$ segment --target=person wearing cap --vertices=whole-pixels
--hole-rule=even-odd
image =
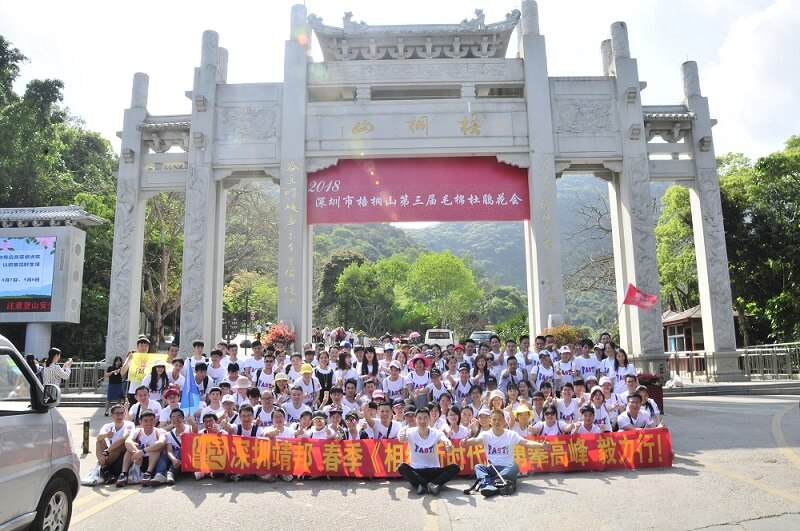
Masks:
[[[617,422],[620,431],[638,430],[663,426],[661,424],[657,424],[646,410],[642,409],[642,397],[635,393],[628,396],[627,401],[627,407],[625,412],[619,415]]]
[[[312,413],[312,427],[304,432],[304,437],[319,440],[326,440],[335,438],[337,435],[337,431],[327,424],[327,415],[323,412],[318,410]]]
[[[475,415],[477,422],[477,432],[487,431],[491,429],[491,410],[487,407],[483,407],[479,409]]]
[[[403,420],[401,423],[401,429],[412,427],[416,427],[416,417],[415,417],[417,409],[416,405],[410,404],[412,405],[406,405],[403,412]]]
[[[539,364],[537,365],[531,370],[530,377],[537,391],[540,390],[542,382],[552,382],[555,377],[555,372],[550,354],[549,352],[545,350],[539,353]]]
[[[486,402],[489,410],[495,410],[493,409],[503,410],[505,406],[505,396],[503,392],[498,389],[493,390],[488,392],[488,394],[486,398]]]
[[[663,422],[661,414],[657,404],[653,399],[649,398],[649,392],[647,387],[643,385],[638,385],[634,391],[642,398],[642,406],[651,416],[656,424],[663,425]]]
[[[383,354],[382,358],[379,363],[381,378],[384,378],[390,376],[389,366],[394,359],[394,352],[395,348],[393,344],[390,342],[384,344],[383,349]]]
[[[403,424],[404,420],[404,408],[407,406],[404,400],[398,398],[391,403],[392,405],[393,416],[392,419]]]
[[[128,375],[129,386],[128,387],[127,396],[128,402],[133,403],[135,399],[134,396],[136,390],[141,384],[141,380],[129,378],[129,371],[133,358],[134,353],[149,353],[150,341],[145,337],[141,336],[137,339],[136,350],[132,350],[128,352],[125,360],[121,368],[121,375],[124,379]]]
[[[208,390],[206,398],[207,398],[207,402],[201,402],[199,407],[200,411],[199,415],[201,419],[205,417],[206,414],[213,413],[218,419],[222,418],[224,412],[224,408],[221,401],[222,397],[222,390],[218,387],[213,387]]]
[[[103,425],[99,431],[96,441],[96,454],[101,476],[106,484],[115,482],[122,470],[123,462],[122,457],[125,451],[125,440],[135,427],[132,421],[125,420],[125,407],[120,404],[115,404],[110,409],[112,422]]]
[[[463,408],[466,404],[472,384],[470,377],[470,368],[469,363],[463,362],[458,366],[458,377],[449,388],[456,404]]]
[[[532,396],[532,415],[531,424],[544,420],[545,396],[543,392],[539,391],[535,391]]]
[[[142,469],[141,485],[157,485],[166,483],[166,471],[169,465],[168,459],[164,448],[166,444],[166,435],[164,431],[156,427],[156,415],[153,411],[145,410],[141,415],[141,426],[131,431],[125,441],[125,450],[122,469],[117,479],[116,487],[124,487],[128,481],[127,475],[131,465],[136,463]]]
[[[619,396],[613,391],[613,382],[607,375],[600,378],[599,383],[603,393],[605,406],[608,412],[612,427],[615,432],[617,429],[617,419],[620,413],[625,412],[626,402],[621,400]]]
[[[558,349],[559,359],[555,364],[556,374],[556,380],[557,390],[560,390],[565,383],[572,383],[574,380],[574,366],[572,360],[572,349],[567,345],[563,345]]]
[[[612,424],[608,409],[606,405],[603,390],[600,386],[596,385],[591,388],[589,403],[595,411],[593,423],[599,428],[601,432],[608,432],[612,431]]]
[[[161,411],[161,406],[157,401],[150,399],[149,389],[141,384],[135,391],[134,395],[136,402],[130,406],[126,414],[125,419],[133,422],[137,428],[140,424],[141,416],[146,411],[151,411],[157,415]]]
[[[463,448],[482,444],[484,446],[488,464],[480,464],[475,466],[475,472],[479,482],[480,493],[486,497],[493,496],[500,493],[494,482],[497,475],[501,476],[507,482],[515,482],[520,470],[514,460],[514,449],[517,444],[530,448],[542,448],[549,451],[551,445],[548,441],[538,442],[522,438],[519,434],[505,428],[505,419],[502,411],[492,411],[491,416],[491,428],[471,438],[462,440],[460,444]]]
[[[170,414],[177,409],[180,409],[180,392],[177,387],[170,386],[164,393],[163,396],[166,405],[160,412],[158,416],[158,427],[168,432],[173,428],[170,421]]]
[[[581,422],[575,424],[571,433],[574,434],[598,434],[602,433],[601,428],[594,423],[595,415],[595,410],[590,403],[580,408]]]
[[[273,411],[273,425],[262,432],[262,436],[272,439],[284,439],[295,438],[295,432],[286,426],[286,415],[284,410],[277,406]],[[285,474],[277,476],[271,475],[262,475],[258,478],[268,482],[274,482],[278,477],[282,480],[288,482],[292,481],[293,476],[289,474]]]
[[[382,389],[376,389],[372,391],[372,401],[378,404],[383,403],[381,402],[386,402],[385,394]],[[374,380],[373,382],[373,386],[375,384]]]
[[[427,372],[431,364],[431,360],[423,354],[419,353],[413,356],[409,362],[409,366],[412,370],[409,373],[406,379],[406,384],[408,395],[419,408],[428,403],[428,385],[431,381],[429,373]]]
[[[222,395],[221,401],[223,412],[218,418],[221,426],[226,432],[230,433],[231,431],[230,426],[236,426],[240,421],[239,414],[236,408],[235,399],[232,394]],[[227,427],[223,422],[224,422],[229,426]]]
[[[314,375],[314,369],[312,365],[305,363],[300,366],[301,377],[294,381],[293,386],[301,388],[302,392],[302,403],[311,408],[316,408],[319,404],[319,394],[321,387],[320,383]]]
[[[359,426],[359,415],[354,411],[346,414],[344,419],[345,421],[345,426],[340,435],[343,440],[349,440],[370,439],[369,434]]]
[[[460,473],[460,468],[455,464],[450,464],[445,467],[440,466],[437,448],[440,444],[448,451],[452,450],[452,443],[442,431],[430,427],[430,416],[427,408],[420,408],[415,413],[416,427],[402,429],[398,437],[400,442],[408,444],[409,454],[409,463],[403,463],[398,466],[398,471],[403,478],[409,482],[418,495],[422,495],[427,492],[435,496],[439,494],[441,487]]]
[[[393,413],[391,404],[383,401],[378,407],[378,420],[374,419],[369,404],[365,403],[362,408],[363,417],[366,424],[372,431],[373,439],[393,439],[398,437],[401,427],[400,423],[396,422],[392,418]]]
[[[387,400],[391,402],[397,399],[401,399],[405,396],[406,390],[405,379],[401,377],[401,363],[396,360],[392,360],[388,365],[388,377],[384,378],[382,382],[382,386],[384,394]]]
[[[439,398],[443,395],[449,393],[448,388],[444,385],[441,370],[435,367],[430,370],[430,380],[431,380],[427,386],[429,401],[438,403]]]

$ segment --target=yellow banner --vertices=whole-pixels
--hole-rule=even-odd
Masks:
[[[165,354],[149,353],[134,353],[131,362],[129,369],[128,376],[129,381],[141,382],[146,375],[150,374],[152,365],[156,361],[165,359]]]

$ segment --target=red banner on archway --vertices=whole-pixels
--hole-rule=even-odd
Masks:
[[[498,162],[495,157],[445,157],[396,159],[342,160],[335,166],[308,175],[307,208],[309,224],[401,222],[412,221],[518,221],[530,218],[527,170]]]

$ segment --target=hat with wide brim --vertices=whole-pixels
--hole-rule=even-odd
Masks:
[[[417,360],[421,360],[425,362],[425,370],[429,369],[431,365],[431,360],[421,353],[417,353],[409,360],[408,365],[410,369],[413,369]]]
[[[244,376],[239,376],[236,381],[232,387],[232,389],[249,389],[251,385],[251,382],[248,377]]]

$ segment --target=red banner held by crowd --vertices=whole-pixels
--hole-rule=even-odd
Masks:
[[[307,214],[308,224],[345,223],[368,223],[414,221],[514,221],[530,219],[527,170],[498,162],[496,157],[440,157],[434,158],[379,159],[363,160],[340,160],[337,165],[308,175]]]
[[[275,440],[227,435],[183,434],[182,439],[182,470],[223,473],[250,474],[285,474],[315,476],[372,477],[398,477],[397,467],[408,459],[407,445],[394,439],[345,441],[300,439],[279,439]],[[613,469],[631,469],[657,467],[668,467],[672,465],[672,449],[669,431],[665,428],[635,430],[595,435],[568,435],[545,437],[553,444],[550,449],[515,447],[515,459],[522,473],[533,472],[594,471]],[[439,447],[439,457],[442,465],[453,463],[460,465],[462,475],[472,475],[476,465],[485,462],[484,450],[481,445],[462,448],[456,443],[451,452]]]

